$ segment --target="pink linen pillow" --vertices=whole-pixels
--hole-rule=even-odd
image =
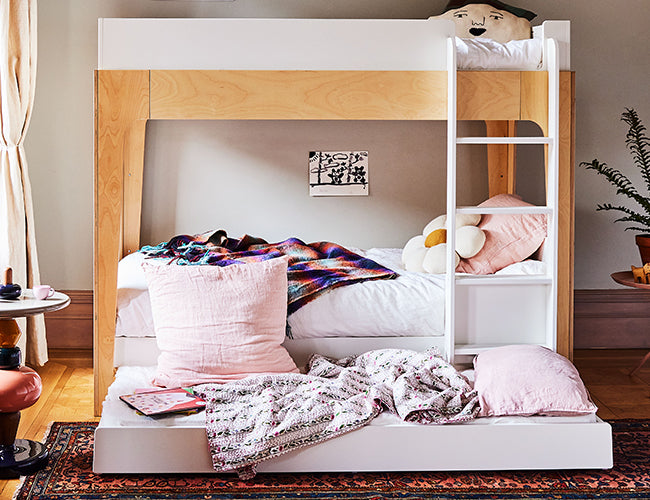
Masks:
[[[281,344],[284,340],[287,308],[287,258],[274,258],[266,261],[222,267],[207,265],[172,265],[158,266],[144,262],[143,267],[148,284],[157,342],[160,351],[154,383],[166,387],[189,386],[202,383],[221,382],[243,378],[251,374],[274,372],[298,372],[295,363]]]
[[[499,416],[512,415],[525,416],[534,415],[569,416],[595,413],[598,409],[590,400],[588,393],[575,367],[569,360],[545,347],[534,345],[512,345],[495,348],[481,353],[474,359],[475,377],[474,387],[478,394],[481,408],[479,416]]]
[[[539,249],[547,236],[547,219],[545,215],[516,214],[512,215],[504,215],[484,214],[478,226],[486,233],[486,241],[482,249],[473,257],[469,259],[462,259],[457,269],[458,272],[474,274],[491,274],[510,265],[521,261],[529,257]],[[492,197],[477,206],[482,207],[515,207],[532,205],[521,200],[519,196],[507,194],[501,194]]]

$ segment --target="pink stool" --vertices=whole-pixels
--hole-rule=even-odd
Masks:
[[[15,439],[20,419],[20,411],[33,405],[40,397],[42,386],[40,376],[33,370],[24,366],[20,366],[20,350],[16,347],[7,345],[14,342],[17,325],[12,325],[9,320],[0,320],[0,478],[11,478],[37,471],[47,463],[48,457],[47,451],[42,443],[24,439]]]

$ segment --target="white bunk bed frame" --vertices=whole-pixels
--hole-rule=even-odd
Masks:
[[[288,340],[285,345],[300,366],[312,351],[337,357],[389,346],[421,350],[436,345],[453,362],[467,361],[486,348],[509,343],[541,344],[571,357],[573,206],[573,75],[568,70],[568,22],[546,22],[535,34],[545,40],[544,67],[548,72],[457,72],[453,22],[434,20],[135,19],[99,19],[99,69],[96,73],[95,112],[95,409],[99,412],[116,365],[154,365],[157,354],[155,339],[114,339],[118,258],[139,248],[145,125],[148,119],[442,119],[448,120],[447,211],[452,228],[459,213],[541,213],[549,216],[549,232],[545,247],[546,275],[533,277],[460,277],[453,272],[454,231],[450,231],[447,259],[445,337],[351,338]],[[517,419],[506,423],[435,426],[404,425],[372,425],[327,442],[260,464],[259,472],[302,471],[457,470],[576,468],[609,468],[612,464],[611,428],[604,421],[572,423],[559,419]],[[164,425],[125,426],[109,415],[103,415],[95,435],[94,471],[103,473],[206,472],[213,471],[203,426],[172,427]],[[511,191],[514,168],[512,144],[543,144],[547,149],[547,206],[522,209],[482,209],[456,206],[456,146],[464,144],[488,144],[491,195]],[[457,119],[486,119],[489,137],[457,137]],[[532,119],[547,133],[542,137],[512,137],[510,123],[517,119]],[[492,312],[495,295],[501,302],[519,298],[520,312],[511,322]],[[523,324],[532,332],[526,339],[519,339]],[[448,453],[432,453],[430,442]]]

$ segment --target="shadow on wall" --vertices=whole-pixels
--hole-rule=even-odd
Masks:
[[[379,246],[400,247],[434,217],[444,212],[446,200],[446,130],[444,122],[237,121],[165,122],[151,122],[147,131],[142,243],[158,243],[175,234],[194,233],[223,228],[232,236],[250,233],[275,241],[294,236],[310,241],[329,240],[352,246],[365,247]],[[369,196],[310,197],[308,181],[308,153],[314,151],[369,151]],[[458,188],[459,204],[476,204],[487,198],[487,176],[484,146],[459,149]],[[482,123],[461,124],[462,133],[484,134]]]

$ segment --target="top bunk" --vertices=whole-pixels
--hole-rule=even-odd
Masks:
[[[454,22],[440,19],[415,20],[335,19],[140,19],[103,18],[99,21],[98,74],[117,73],[120,78],[129,78],[130,92],[146,93],[146,119],[262,119],[447,120],[448,70],[456,70],[456,42]],[[547,54],[551,41],[557,51],[557,65],[561,73],[567,73],[570,65],[570,21],[547,21],[534,29],[534,38],[522,42],[537,42],[543,53],[539,62],[502,70],[498,62],[488,71],[459,71],[457,79],[457,120],[531,120],[546,132]]]

